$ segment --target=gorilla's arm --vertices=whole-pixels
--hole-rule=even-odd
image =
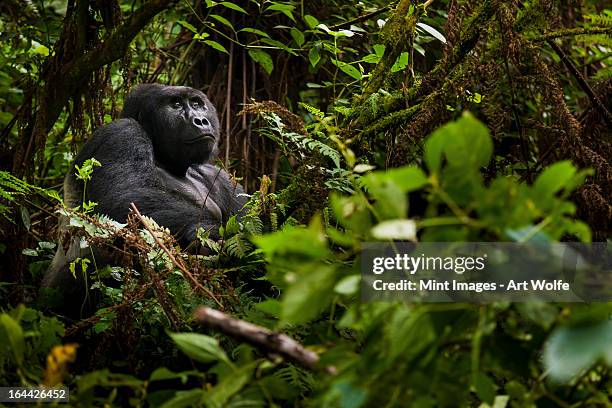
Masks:
[[[83,148],[74,162],[81,167],[84,161],[92,157],[96,158],[103,166],[94,168],[92,179],[86,186],[86,199],[98,203],[95,211],[107,215],[120,222],[125,222],[132,202],[136,205],[141,213],[152,218],[159,224],[169,229],[184,245],[196,238],[196,230],[200,227],[214,230],[220,223],[187,197],[174,195],[160,182],[156,169],[151,141],[139,123],[132,119],[122,119],[100,128]]]
[[[243,208],[249,198],[245,193],[241,185],[232,181],[228,173],[224,170],[211,164],[205,164],[191,167],[188,171],[188,177],[200,184],[202,189],[208,191],[209,199],[214,197],[215,201],[219,204],[222,214],[222,219],[226,221],[230,217],[235,214],[239,217],[244,214]]]

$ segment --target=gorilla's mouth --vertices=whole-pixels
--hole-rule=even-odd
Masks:
[[[214,141],[215,137],[211,134],[203,134],[198,136],[197,137],[186,140],[186,143],[189,144],[197,143],[203,141],[207,140]]]

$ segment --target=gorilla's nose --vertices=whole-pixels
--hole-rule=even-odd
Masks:
[[[202,117],[203,118],[197,117],[196,116],[193,120],[193,124],[198,128],[203,129],[211,126],[210,122],[206,118]]]

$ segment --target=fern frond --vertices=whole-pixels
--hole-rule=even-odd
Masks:
[[[313,106],[305,103],[303,102],[299,102],[298,104],[311,114],[316,117],[320,119],[324,117],[325,116],[324,112]]]

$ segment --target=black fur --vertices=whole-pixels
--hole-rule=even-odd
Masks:
[[[130,203],[134,203],[141,213],[152,218],[159,224],[168,228],[184,246],[195,240],[198,227],[209,230],[213,238],[218,238],[218,227],[232,215],[239,213],[246,201],[242,186],[233,184],[226,172],[210,163],[216,154],[220,134],[217,113],[205,94],[193,88],[147,84],[136,87],[126,99],[122,118],[98,129],[77,155],[75,165],[82,166],[87,159],[94,158],[103,166],[94,168],[91,180],[86,184],[86,199],[97,203],[96,212],[107,215],[119,222],[125,222],[130,209]],[[66,287],[75,281],[66,267],[81,251],[72,247],[67,256],[61,247],[43,281],[43,286],[58,289],[66,293],[76,289]],[[65,180],[65,203],[72,208],[80,205],[83,198],[83,183],[75,178],[73,166]]]

